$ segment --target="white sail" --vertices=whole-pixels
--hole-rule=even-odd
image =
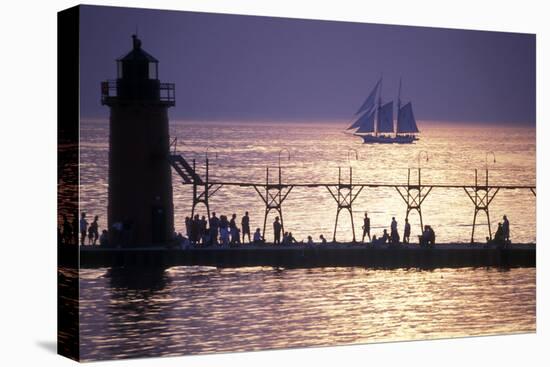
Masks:
[[[418,133],[419,131],[415,119],[412,108],[412,103],[410,102],[401,107],[398,113],[397,129],[396,132],[399,133]]]
[[[355,114],[355,115],[359,115],[361,112],[366,111],[370,111],[374,106],[375,100],[379,85],[380,85],[381,79],[380,79],[375,86],[367,98]]]
[[[378,120],[377,133],[388,133],[394,131],[393,120],[393,100],[379,107],[378,116]]]
[[[359,127],[357,131],[356,129],[356,133],[373,133],[374,131],[374,118],[375,112],[374,110],[369,113],[365,113],[356,121],[359,122]]]

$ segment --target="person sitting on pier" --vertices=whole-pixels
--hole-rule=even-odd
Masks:
[[[289,232],[288,237],[289,244],[298,243],[298,242],[293,236],[292,232]],[[302,241],[299,242],[303,243],[303,239]]]
[[[430,226],[428,226],[429,234],[428,242],[428,246],[434,246],[435,244],[435,233],[432,227]]]
[[[420,246],[423,247],[427,247],[430,235],[429,226],[425,224],[424,229],[420,238]]]
[[[288,232],[284,232],[283,235],[281,243],[282,245],[286,245],[290,244],[289,239],[289,234]]]
[[[219,219],[217,217],[215,212],[213,212],[211,218],[209,219],[209,223],[210,231],[209,229],[210,237],[210,242],[213,246],[218,244],[218,241]]]
[[[410,224],[408,220],[408,218],[406,218],[405,221],[404,231],[403,242],[408,244],[410,240],[410,235],[411,229]]]
[[[179,242],[179,244],[181,249],[185,250],[189,248],[190,247],[190,243],[189,239],[184,236],[180,233],[179,232],[177,237]]]
[[[432,226],[426,225],[425,224],[424,229],[424,230],[421,237],[420,238],[420,246],[423,247],[430,247],[435,245],[435,233],[431,227]]]
[[[363,227],[362,225],[363,231],[362,242],[364,242],[365,236],[368,235],[369,241],[369,242],[372,241],[370,233],[370,219],[367,212],[365,212],[363,221],[364,221]]]
[[[262,230],[260,228],[256,228],[256,230],[254,233],[253,238],[254,244],[261,244],[265,243],[265,241],[262,236],[260,231]]]
[[[248,240],[249,244],[251,242],[250,235],[250,229],[249,214],[247,210],[241,220],[242,236],[242,241],[244,244],[245,240],[245,235],[248,236]]]
[[[308,235],[307,238],[307,240],[306,244],[309,248],[309,246],[313,246],[315,244],[313,240],[311,235]]]
[[[102,233],[99,238],[99,245],[105,247],[106,247],[109,245],[108,242],[108,231],[104,229],[103,231],[102,229]]]
[[[385,243],[389,242],[390,236],[388,234],[387,229],[384,229],[383,232],[383,236],[378,239],[380,244],[387,244]]]
[[[322,233],[319,237],[319,238],[321,242],[321,244],[327,244],[327,241],[323,234]]]
[[[282,227],[278,216],[276,216],[275,219],[274,223],[273,221],[274,239],[274,244],[280,244],[281,242],[281,238],[280,238]]]
[[[497,227],[497,231],[495,233],[493,241],[488,241],[495,244],[500,247],[505,244],[505,239],[504,228],[503,224],[499,222]]]
[[[503,240],[507,243],[511,242],[510,241],[510,226],[509,221],[506,215],[504,215],[503,218],[502,231],[503,229]]]

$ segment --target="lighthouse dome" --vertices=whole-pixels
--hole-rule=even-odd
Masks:
[[[132,79],[136,80],[151,79],[158,80],[158,60],[141,48],[141,41],[136,35],[132,35],[132,40],[133,46],[132,50],[125,55],[117,60],[117,69],[118,79]]]

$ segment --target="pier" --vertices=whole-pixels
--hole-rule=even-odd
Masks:
[[[401,268],[418,268],[422,269],[472,267],[494,267],[507,268],[536,266],[536,246],[532,244],[514,244],[504,248],[479,244],[443,244],[428,248],[410,244],[394,246],[388,245],[375,246],[364,244],[340,243],[339,244],[274,246],[270,244],[260,245],[242,245],[238,247],[200,247],[184,249],[151,247],[130,249],[102,248],[98,246],[80,246],[80,268],[122,267],[155,267],[168,268],[174,266],[208,266],[222,268],[265,266],[283,268],[344,267],[355,267],[388,269]]]

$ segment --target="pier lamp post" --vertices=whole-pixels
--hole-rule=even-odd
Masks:
[[[488,186],[488,159],[489,155],[492,155],[493,159],[493,164],[496,164],[496,157],[494,152],[492,151],[487,151],[485,154],[485,161],[486,179],[486,186]]]
[[[288,156],[287,160],[290,161],[291,155],[291,154],[289,150],[290,149],[284,148],[280,150],[278,154],[278,162],[279,180],[279,186],[281,183],[281,153],[284,151],[286,151],[288,155]]]
[[[280,150],[278,154],[278,166],[280,171],[281,163],[281,153],[284,151],[286,151],[288,155],[288,160],[290,160],[291,156],[291,155],[290,151],[286,148],[284,148]]]
[[[206,173],[206,183],[208,186],[209,176],[209,165],[208,150],[212,147],[207,147],[206,151],[205,152]],[[218,157],[218,153],[217,152],[213,152],[215,153],[215,159],[219,158]]]
[[[428,162],[429,160],[429,155],[427,151],[423,150],[419,152],[417,157],[418,167],[418,184],[420,187],[421,183],[421,169],[422,155],[424,152],[425,157],[425,161]]]
[[[353,148],[349,148],[347,152],[347,156],[348,162],[352,161],[350,159],[350,153],[354,152],[355,154],[355,160],[358,160],[359,159],[359,155],[357,150]]]
[[[207,148],[205,152],[205,158],[207,162],[209,158],[208,157],[208,152],[211,147],[210,146],[208,147]],[[218,159],[218,153],[216,152],[214,152],[215,156],[215,159]]]
[[[423,150],[419,152],[417,158],[418,166],[418,170],[420,170],[421,166],[421,160],[423,152],[425,155],[425,161],[428,162],[429,160],[429,155],[427,151]]]

